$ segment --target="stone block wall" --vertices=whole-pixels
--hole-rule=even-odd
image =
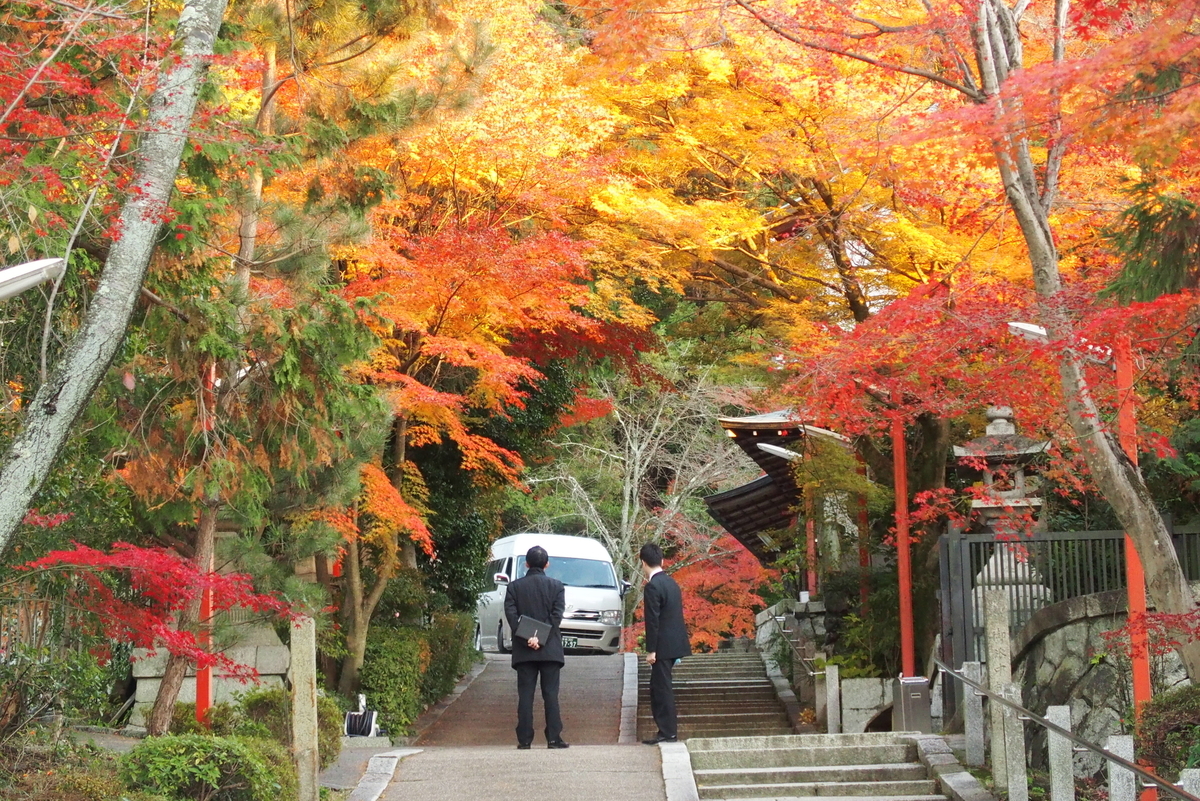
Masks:
[[[1128,717],[1132,706],[1131,672],[1127,659],[1111,650],[1102,634],[1125,625],[1126,599],[1124,591],[1114,591],[1075,598],[1038,610],[1013,641],[1013,681],[1022,687],[1023,705],[1042,716],[1050,705],[1070,706],[1073,731],[1090,742],[1102,744],[1108,735],[1125,733],[1120,721]],[[1178,657],[1173,652],[1162,658],[1152,657],[1152,677],[1156,693],[1188,682]],[[1034,768],[1044,767],[1045,733],[1039,726],[1027,727],[1028,748]],[[1104,773],[1103,759],[1089,752],[1075,754],[1075,773],[1082,778]]]
[[[259,674],[258,682],[244,682],[237,679],[213,675],[213,701],[217,703],[234,701],[236,695],[254,687],[283,687],[290,664],[290,652],[271,627],[260,624],[239,626],[235,645],[225,649],[225,653],[241,664],[254,666]],[[156,698],[167,660],[167,652],[160,650],[154,657],[148,657],[146,649],[135,649],[132,674],[136,681],[135,702],[129,725],[140,727],[145,725],[145,720]],[[181,687],[178,701],[182,703],[194,703],[196,699],[195,671],[190,669]]]

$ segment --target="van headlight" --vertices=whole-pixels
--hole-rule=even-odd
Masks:
[[[608,611],[601,611],[599,620],[603,625],[620,625],[622,621],[622,614],[621,610],[610,610]]]

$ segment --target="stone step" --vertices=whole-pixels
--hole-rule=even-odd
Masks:
[[[698,741],[689,745],[689,750],[734,750],[738,749],[755,751],[774,748],[812,748],[838,746],[905,745],[916,747],[911,738],[920,734],[915,732],[865,732],[842,734],[796,734],[785,736],[765,738],[741,738],[726,740],[715,738]]]
[[[761,689],[747,691],[712,693],[681,693],[677,691],[675,695],[677,704],[697,703],[695,704],[712,703],[731,705],[742,703],[776,703],[778,700],[774,690]],[[649,693],[639,694],[639,704],[648,704],[650,698]]]
[[[926,795],[936,796],[936,781],[926,779],[913,781],[849,782],[827,782],[706,786],[698,787],[700,799],[720,799],[732,797],[753,798],[856,796],[865,796],[890,799]]]
[[[779,723],[785,726],[789,723],[786,713],[782,710],[772,712],[753,712],[726,714],[691,713],[684,711],[677,711],[677,719],[680,724],[686,724],[702,725],[710,723],[731,723],[758,725]],[[643,714],[638,716],[640,721],[653,720],[652,714]]]
[[[944,795],[895,795],[888,797],[888,801],[948,801]],[[821,796],[822,801],[880,801],[880,796]],[[716,796],[724,801],[763,801],[761,797],[730,795]],[[778,796],[772,796],[771,801],[811,801],[813,796]]]
[[[773,727],[715,726],[694,727],[681,725],[677,730],[678,738],[682,740],[710,737],[764,736],[785,734],[791,731],[790,727],[777,726]],[[646,739],[657,733],[654,724],[639,728],[639,739]]]
[[[676,691],[690,689],[698,691],[709,691],[725,689],[756,689],[765,687],[774,688],[774,684],[767,677],[750,677],[740,678],[718,677],[707,677],[672,682]],[[649,681],[639,683],[640,688],[649,689]]]
[[[722,785],[785,784],[832,782],[899,781],[914,781],[927,779],[927,768],[919,763],[827,765],[803,767],[783,767],[724,769],[701,769],[694,772],[697,783],[708,786]]]
[[[916,749],[914,744],[870,745],[862,746],[834,746],[811,748],[765,748],[760,750],[734,749],[693,751],[688,743],[694,769],[741,769],[759,767],[801,767],[850,765],[864,763],[880,764],[912,762],[916,760]]]
[[[697,701],[680,704],[677,698],[677,709],[680,714],[728,714],[751,713],[772,713],[782,711],[782,706],[773,699],[766,699],[755,701],[734,700],[725,702]],[[642,717],[650,715],[650,708],[647,702],[640,713]]]

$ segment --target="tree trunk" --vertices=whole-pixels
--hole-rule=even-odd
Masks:
[[[151,736],[168,734],[175,705],[191,660],[183,656],[170,653],[155,701],[147,721],[147,733]],[[196,534],[194,561],[203,572],[212,569],[215,546],[216,523],[220,505],[207,501],[202,507]],[[191,628],[200,622],[201,599],[198,594],[181,613],[177,622],[177,629]]]
[[[79,332],[29,405],[24,423],[0,464],[0,555],[4,551],[55,462],[77,418],[102,379],[121,344],[134,309],[174,183],[189,130],[227,0],[185,0],[180,14],[170,66],[151,98],[145,131],[137,150],[137,165],[130,195],[123,208],[117,228],[119,232],[108,253],[98,287]]]
[[[239,248],[234,262],[235,270],[233,285],[243,293],[242,297],[248,297],[251,269],[256,253],[257,229],[260,218],[264,180],[263,169],[256,164],[249,169],[247,194],[242,203],[239,225]],[[276,78],[276,49],[273,41],[268,41],[264,48],[264,65],[262,79],[262,99],[257,118],[257,132],[263,136],[269,136],[272,132],[272,111]]]
[[[1074,349],[1074,329],[1057,298],[1062,290],[1059,262],[1049,215],[1048,200],[1054,194],[1052,185],[1039,194],[1039,174],[1026,137],[1022,134],[998,135],[992,145],[1008,202],[1018,222],[1029,251],[1035,289],[1039,300],[1039,317],[1051,340],[1063,346],[1058,367],[1069,419],[1082,454],[1094,481],[1133,541],[1146,573],[1148,597],[1159,613],[1184,614],[1196,608],[1195,599],[1179,563],[1169,533],[1137,467],[1125,456],[1109,430],[1104,426],[1083,371],[1081,356]],[[1010,72],[1022,66],[1020,39],[1010,11],[998,0],[980,3],[980,18],[975,29],[976,58],[986,96],[994,100],[999,123],[1014,128],[1004,117],[1013,114],[1012,101],[999,97],[999,88]],[[1200,679],[1200,642],[1191,642],[1177,649],[1190,679]]]

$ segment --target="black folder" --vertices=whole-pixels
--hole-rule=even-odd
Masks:
[[[540,643],[546,643],[551,631],[551,626],[547,623],[535,619],[528,616],[523,615],[519,618],[516,631],[514,633],[515,636],[527,640],[536,636]]]

